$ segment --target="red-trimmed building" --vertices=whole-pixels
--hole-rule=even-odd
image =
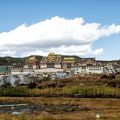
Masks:
[[[33,69],[39,69],[40,67],[39,68],[39,63],[37,59],[35,57],[31,57],[25,61],[24,68]]]

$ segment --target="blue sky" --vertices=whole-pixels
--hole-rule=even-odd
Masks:
[[[120,57],[119,53],[120,49],[119,45],[120,43],[120,0],[0,0],[0,40],[2,43],[0,46],[0,56],[11,56],[20,57],[27,56],[33,54],[45,55],[51,52],[55,52],[58,54],[69,54],[71,55],[75,54],[82,57],[95,57],[100,60],[110,60],[119,59]],[[64,30],[67,32],[62,33],[64,25],[65,26]],[[69,23],[66,22],[72,20],[74,21]],[[50,29],[50,25],[55,27]],[[91,29],[96,33],[91,33]],[[79,20],[74,19],[79,17]],[[116,24],[112,27],[109,27],[114,24]],[[46,22],[47,19],[50,22]],[[78,25],[79,27],[73,27]],[[82,26],[82,29],[78,29]],[[53,30],[55,32],[50,32]],[[105,28],[105,31],[102,30]],[[92,36],[96,36],[95,38]],[[41,38],[44,37],[44,39]],[[96,26],[97,23],[97,28]],[[30,34],[30,39],[29,37]]]

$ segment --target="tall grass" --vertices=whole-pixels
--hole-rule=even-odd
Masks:
[[[112,88],[105,86],[92,86],[86,87],[74,86],[68,87],[66,86],[62,88],[50,88],[40,89],[36,88],[32,89],[29,89],[25,87],[18,87],[8,88],[4,88],[0,87],[0,96],[33,96],[48,95],[68,95],[68,96],[72,95],[77,94],[81,95],[81,97],[120,97],[120,88]]]

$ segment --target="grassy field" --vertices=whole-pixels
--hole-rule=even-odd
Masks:
[[[120,99],[112,98],[71,98],[53,97],[48,98],[42,97],[0,97],[0,103],[4,104],[5,103],[28,103],[26,104],[31,103],[42,106],[46,106],[44,110],[40,111],[36,111],[32,114],[22,113],[24,114],[16,115],[10,115],[10,113],[8,112],[4,113],[0,113],[0,120],[120,120]],[[59,106],[65,105],[68,106],[73,106],[70,108],[68,108],[54,107],[58,105]],[[96,119],[96,114],[100,114],[102,116],[98,119],[97,117]]]
[[[0,104],[10,104],[14,103],[29,104],[34,104],[43,108],[42,110],[38,110],[33,112],[32,114],[24,113],[17,115],[12,115],[8,112],[0,113],[0,120],[120,120],[120,74],[115,74],[117,75],[86,75],[74,76],[70,78],[60,79],[52,81],[42,81],[38,83],[29,85],[26,85],[14,87],[5,88],[7,87],[0,87]],[[78,98],[74,96],[72,96],[76,94],[82,95],[79,97],[81,98]],[[96,114],[100,114],[100,118],[96,118]],[[58,97],[49,97],[53,95],[58,95]],[[35,96],[33,97],[26,97],[28,96]],[[8,96],[12,96],[13,97],[8,97]],[[40,96],[45,96],[43,97],[39,97]],[[15,97],[18,96],[20,97]]]

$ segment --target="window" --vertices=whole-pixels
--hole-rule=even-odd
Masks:
[[[47,63],[47,68],[54,68],[55,64],[53,63]]]
[[[71,68],[71,63],[67,63],[67,68]]]
[[[28,67],[29,69],[33,69],[33,63],[28,63]]]

